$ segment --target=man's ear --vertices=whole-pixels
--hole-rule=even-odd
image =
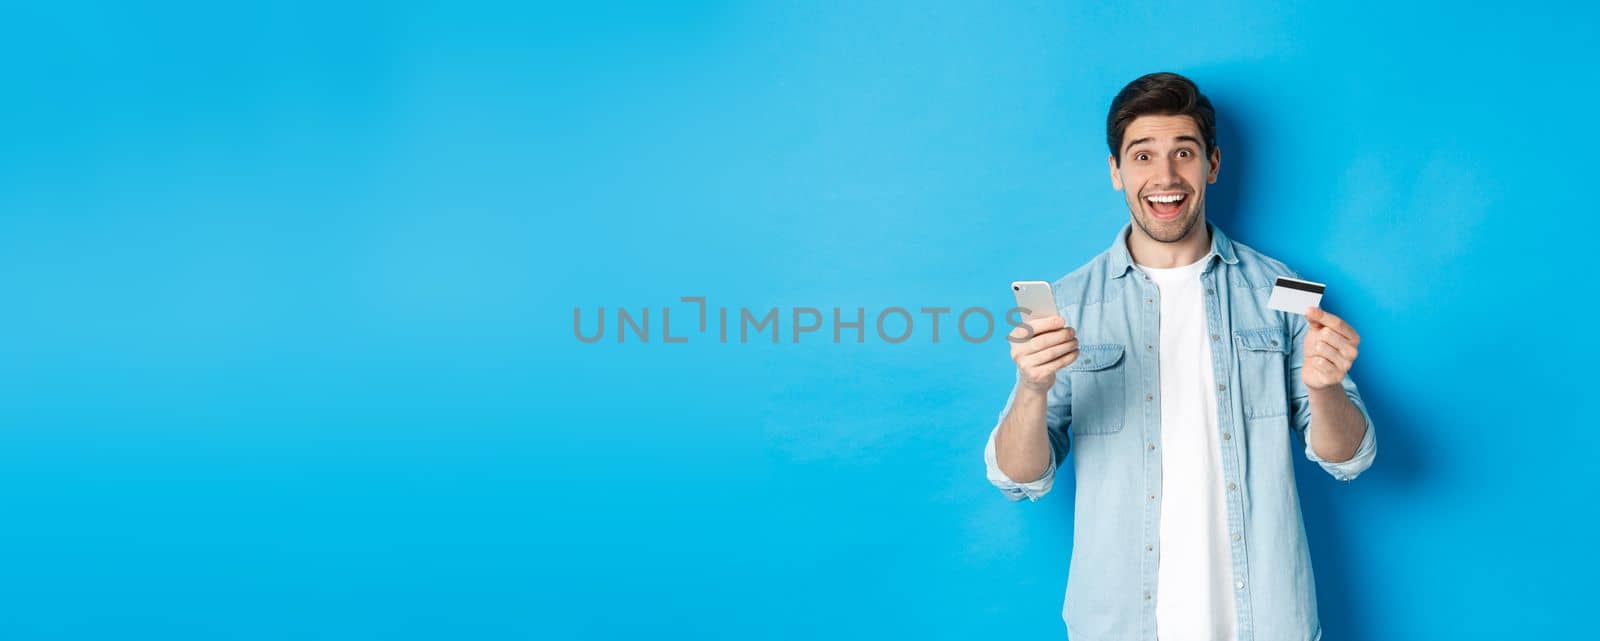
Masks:
[[[1210,165],[1211,165],[1207,180],[1208,184],[1214,184],[1217,179],[1221,164],[1220,147],[1214,146],[1211,151]]]
[[[1114,189],[1118,191],[1122,191],[1124,187],[1121,179],[1116,157],[1113,155],[1108,154],[1108,165],[1111,179]]]

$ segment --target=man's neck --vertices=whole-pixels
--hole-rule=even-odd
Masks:
[[[1128,248],[1136,264],[1160,269],[1179,267],[1193,264],[1208,254],[1211,247],[1211,232],[1208,222],[1202,218],[1186,238],[1172,243],[1162,243],[1148,237],[1138,225],[1134,225],[1128,237]]]

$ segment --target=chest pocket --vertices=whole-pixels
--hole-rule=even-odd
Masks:
[[[1104,434],[1119,432],[1123,429],[1126,386],[1126,368],[1123,363],[1124,347],[1120,344],[1100,344],[1096,345],[1081,345],[1078,358],[1064,370],[1069,374],[1071,386],[1071,433],[1075,435]]]
[[[1273,326],[1255,329],[1237,330],[1235,336],[1237,342],[1239,371],[1243,394],[1243,408],[1247,419],[1281,416],[1287,414],[1287,403],[1288,389],[1286,377],[1288,342],[1281,327]]]

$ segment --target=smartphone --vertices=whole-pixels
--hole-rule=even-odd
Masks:
[[[1031,320],[1059,315],[1056,304],[1050,284],[1045,281],[1016,281],[1011,284],[1017,306],[1023,310],[1023,320]]]

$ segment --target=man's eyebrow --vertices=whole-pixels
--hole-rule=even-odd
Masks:
[[[1155,137],[1145,137],[1130,141],[1125,145],[1124,150],[1129,149],[1138,145],[1154,141]],[[1201,145],[1201,141],[1197,138],[1190,135],[1180,135],[1175,138],[1176,141],[1181,142],[1187,141],[1196,145]]]

